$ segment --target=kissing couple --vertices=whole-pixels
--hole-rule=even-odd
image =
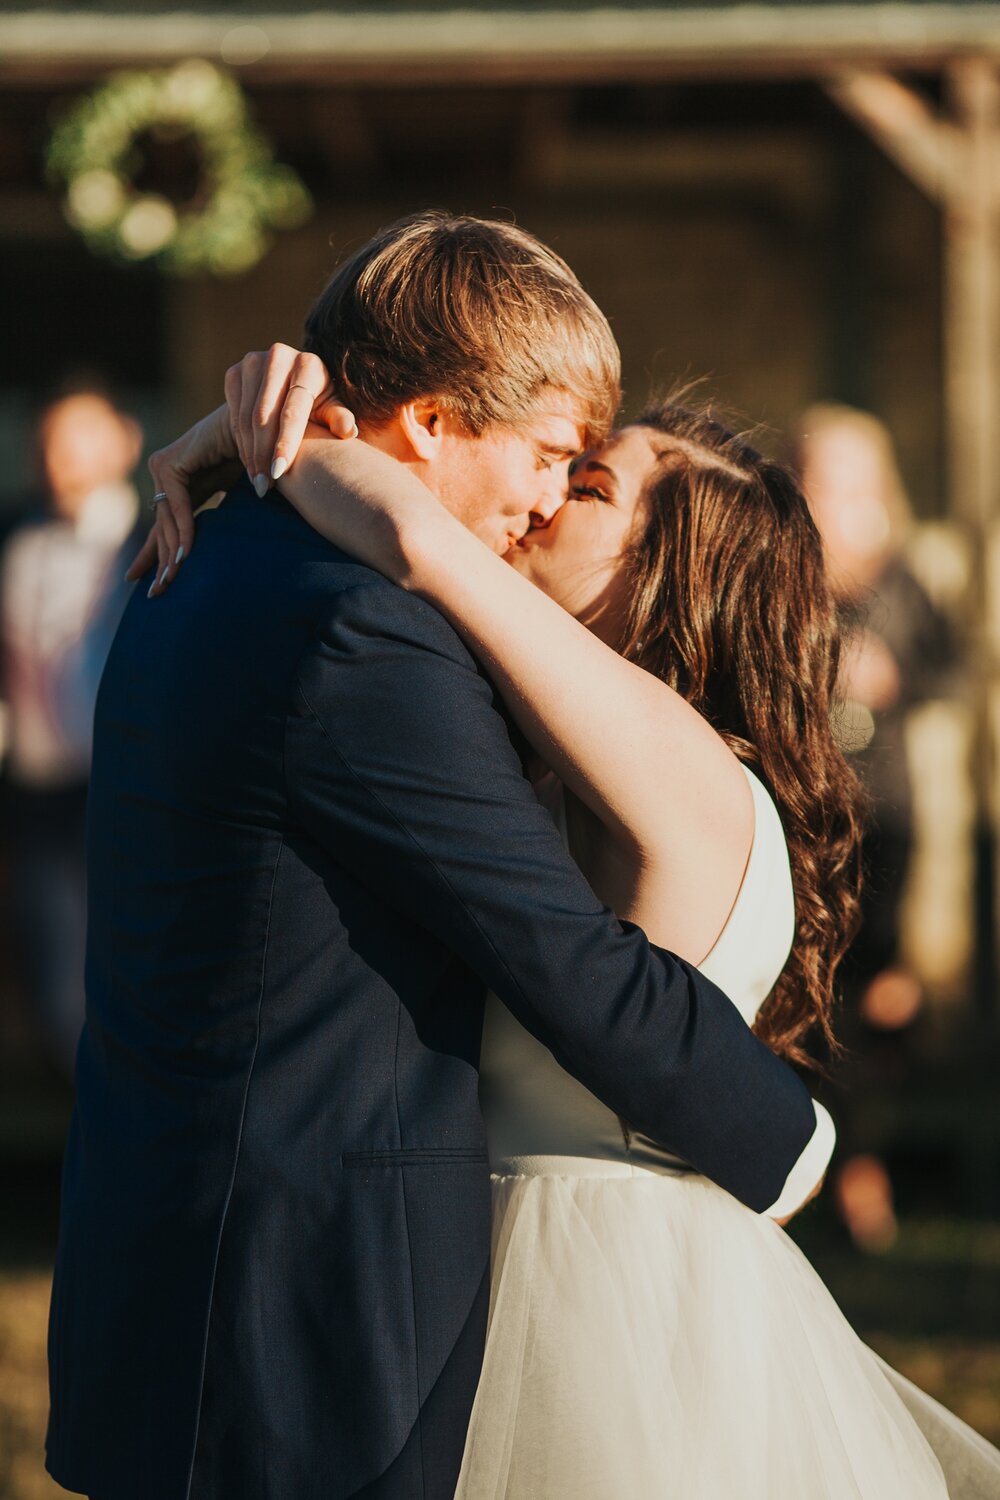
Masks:
[[[833,1144],[833,1125],[793,1071],[814,1031],[831,1036],[835,969],[855,926],[860,819],[857,786],[830,733],[839,636],[818,537],[796,480],[706,413],[667,403],[617,432],[620,360],[608,323],[562,260],[517,227],[425,213],[385,229],[339,268],[308,317],[305,355],[279,345],[229,371],[226,404],[154,458],[156,526],[135,570],[158,568],[132,598],[109,657],[98,702],[90,815],[88,1005],[66,1163],[50,1339],[52,1405],[47,1466],[59,1484],[102,1500],[831,1500],[997,1495],[1000,1454],[880,1362],[855,1336],[781,1224],[821,1182]],[[190,497],[223,477],[231,492],[192,526]]]

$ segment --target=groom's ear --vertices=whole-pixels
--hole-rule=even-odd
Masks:
[[[423,462],[432,463],[439,457],[443,438],[452,425],[438,403],[425,399],[404,404],[399,410],[398,419],[400,431],[414,458]]]

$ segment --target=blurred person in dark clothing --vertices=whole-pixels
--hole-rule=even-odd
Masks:
[[[86,911],[84,833],[94,705],[104,661],[129,592],[122,576],[138,518],[137,496],[129,477],[141,456],[140,426],[101,392],[90,388],[59,397],[42,410],[35,433],[39,489],[26,519],[9,534],[0,553],[0,630],[6,722],[5,774],[12,862],[12,916],[22,954],[29,997],[55,1061],[70,1070],[83,1018]]]
[[[950,627],[907,565],[904,547],[913,518],[888,429],[875,416],[846,406],[823,404],[810,408],[801,419],[800,454],[803,485],[824,544],[830,576],[849,632],[842,667],[844,744],[872,799],[866,843],[862,925],[846,966],[861,1025],[858,1037],[849,1039],[851,1053],[865,1053],[874,1033],[900,1032],[914,1021],[923,1000],[919,980],[902,962],[899,949],[901,904],[913,847],[912,792],[905,742],[906,715],[919,703],[947,694],[956,652]],[[896,1231],[892,1186],[885,1165],[854,1142],[837,1178],[837,1201],[853,1239],[867,1248],[880,1249],[891,1243]]]

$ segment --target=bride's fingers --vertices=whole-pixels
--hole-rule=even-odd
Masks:
[[[314,407],[312,420],[323,424],[332,436],[342,439],[350,439],[358,436],[358,429],[354,413],[346,406],[332,398],[319,404]]]
[[[274,442],[277,433],[279,413],[289,386],[296,378],[295,371],[301,356],[290,346],[278,343],[271,346],[268,351],[249,354],[243,359],[241,371],[241,387],[237,420],[238,440],[247,471],[259,492],[263,494],[270,483],[269,473]]]
[[[193,548],[195,537],[194,509],[190,494],[179,478],[172,477],[168,491],[168,500],[159,507],[161,513],[157,518],[167,546],[167,560],[172,578]]]
[[[268,467],[269,482],[276,482],[289,468],[297,455],[312,414],[313,398],[306,388],[296,386],[290,389],[281,411],[277,435],[273,451],[273,457]]]
[[[278,343],[266,351],[253,351],[226,372],[225,391],[230,423],[241,463],[260,491],[287,470],[298,452],[307,426],[318,403],[322,411],[321,419],[334,436],[353,437],[358,433],[353,414],[333,400],[323,402],[329,393],[329,375],[319,356]]]
[[[253,413],[252,437],[253,449],[253,474],[264,476],[269,488],[276,446],[285,412],[290,399],[295,412],[304,402],[308,412],[313,399],[312,388],[315,383],[315,374],[307,381],[308,368],[303,369],[303,362],[311,358],[283,345],[274,345],[268,353]]]
[[[257,377],[257,392],[245,392],[240,424],[244,423],[248,394],[251,401],[250,429],[242,436],[248,447],[248,469],[260,494],[264,494],[271,484],[270,473],[274,447],[278,432],[280,416],[300,358],[298,351],[286,345],[274,344],[267,353]]]
[[[151,568],[158,558],[158,548],[157,529],[154,523],[140,551],[130,565],[125,575],[128,582],[135,582],[140,578]]]
[[[247,455],[242,444],[239,422],[243,388],[243,370],[244,360],[228,368],[224,380],[224,392],[228,411],[230,428],[241,466],[247,468]]]
[[[149,467],[158,492],[166,497],[157,504],[155,520],[155,535],[157,550],[157,572],[150,592],[155,598],[170,582],[193,545],[194,535],[193,508],[187,486],[188,481],[160,454],[154,454],[150,460]]]
[[[239,404],[234,429],[244,465],[252,481],[258,475],[254,457],[254,412],[262,381],[266,371],[266,363],[268,356],[261,352],[246,355],[242,362]]]
[[[317,356],[307,352],[299,352],[296,357],[289,373],[287,393],[280,414],[273,450],[260,455],[267,465],[265,471],[271,480],[277,480],[290,466],[298,452],[309,421],[313,418],[314,408],[329,390],[329,377],[325,366]]]
[[[165,591],[176,570],[175,559],[180,546],[177,528],[167,502],[161,502],[157,508],[156,524],[158,556],[157,561],[157,573],[149,592],[151,597],[155,597]]]

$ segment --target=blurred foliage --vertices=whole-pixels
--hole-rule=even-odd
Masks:
[[[66,186],[65,214],[94,252],[122,262],[150,260],[170,275],[233,274],[249,269],[261,259],[269,244],[268,230],[297,227],[309,217],[313,204],[306,188],[292,169],[276,163],[265,135],[251,123],[245,98],[236,81],[207,62],[195,59],[168,70],[120,73],[75,103],[54,130],[46,159],[49,180]]]

